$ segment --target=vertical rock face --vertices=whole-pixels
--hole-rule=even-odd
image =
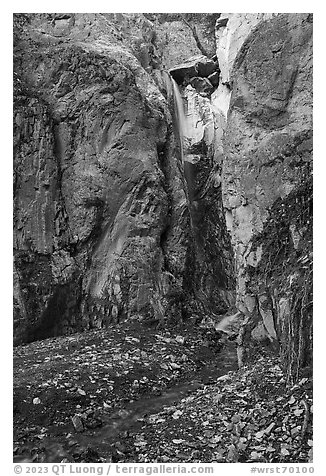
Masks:
[[[257,25],[263,21],[279,15],[274,13],[259,13],[255,14],[237,13],[223,13],[219,18],[216,23],[217,54],[222,77],[220,79],[223,84],[230,82],[234,62],[239,51],[245,41]]]
[[[158,154],[166,142],[168,125],[170,120],[165,100],[150,77],[131,53],[104,38],[95,42],[70,41],[77,23],[65,25],[69,33],[60,32],[60,42],[56,36],[39,32],[53,27],[36,17],[26,40],[21,41],[16,51],[15,156],[15,238],[16,280],[15,321],[17,340],[38,338],[75,329],[104,325],[124,313],[144,310],[157,293],[161,296],[162,258],[160,239],[167,222],[168,199]]]
[[[187,183],[194,249],[194,258],[192,277],[194,294],[205,310],[206,315],[217,315],[227,311],[234,301],[234,277],[232,248],[226,227],[221,190],[221,163],[215,145],[218,137],[221,132],[216,126],[211,101],[205,96],[200,95],[193,87],[187,86],[184,93],[186,105],[186,124],[184,164]]]
[[[231,77],[235,60],[237,55],[245,41],[258,24],[265,20],[278,15],[274,13],[259,13],[255,14],[237,13],[222,13],[216,22],[215,31],[217,46],[216,52],[220,70],[219,84],[217,89],[212,96],[212,102],[215,113],[215,120],[221,129],[225,130],[226,121],[231,97],[232,81]],[[223,150],[222,139],[222,135],[219,136],[216,146]]]
[[[15,165],[15,287],[15,331],[16,343],[87,328],[106,326],[122,318],[140,315],[160,321],[170,314],[176,319],[181,316],[183,303],[187,296],[185,289],[186,264],[190,255],[190,218],[186,200],[186,188],[167,101],[158,88],[162,86],[161,72],[156,68],[164,52],[153,25],[159,21],[162,30],[171,28],[171,22],[159,20],[154,16],[153,21],[140,14],[35,14],[17,15],[15,25]],[[200,53],[192,29],[183,23],[192,40],[185,48],[187,56]],[[206,19],[205,14],[197,24],[196,33],[201,38]],[[187,19],[195,26],[193,19]]]
[[[151,318],[157,322],[197,314],[221,320],[221,315],[230,309],[233,326],[245,321],[238,338],[241,356],[251,338],[278,341],[291,380],[311,359],[311,248],[312,56],[312,19],[310,14],[23,14],[15,16],[15,59],[14,155],[15,331],[16,343],[79,330],[112,325],[121,318]],[[180,86],[187,117],[182,160],[170,82],[163,70],[168,68]],[[222,327],[227,328],[229,322],[226,315]]]
[[[152,21],[155,27],[155,42],[157,54],[161,67],[166,70],[187,60],[191,57],[200,53],[212,57],[216,54],[216,45],[214,32],[216,19],[221,15],[217,13],[206,14],[176,13],[146,14],[146,16]]]
[[[297,357],[290,371],[296,372],[299,366],[307,365],[311,357],[311,317],[308,311],[311,294],[311,271],[310,267],[311,235],[311,192],[312,114],[312,31],[311,14],[286,14],[261,22],[245,41],[234,62],[232,72],[229,77],[233,87],[226,130],[224,137],[225,157],[223,165],[223,199],[235,254],[237,285],[237,308],[251,318],[252,330],[262,318],[265,335],[273,341],[278,331],[281,340],[288,340],[296,334],[294,345]],[[301,285],[303,281],[307,281],[303,292]],[[283,346],[284,352],[289,356],[290,352]]]

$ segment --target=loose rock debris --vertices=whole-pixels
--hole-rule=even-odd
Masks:
[[[127,324],[108,331],[98,331],[51,339],[15,348],[14,355],[14,461],[53,462],[237,462],[307,462],[312,460],[312,381],[305,377],[291,388],[286,388],[283,373],[276,358],[266,353],[254,363],[237,372],[234,343],[228,343],[223,350],[194,330],[184,329],[175,337],[168,331],[147,330],[141,333],[137,326]]]

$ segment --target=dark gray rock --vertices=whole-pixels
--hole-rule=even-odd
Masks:
[[[107,14],[74,14],[68,19],[35,13],[24,27],[15,54],[15,211],[15,276],[14,331],[16,344],[85,329],[108,327],[125,318],[151,319],[158,324],[168,318],[179,320],[193,297],[185,278],[193,264],[190,214],[186,198],[186,186],[177,137],[172,130],[172,120],[167,103],[151,76],[145,71],[153,67],[153,24],[141,15]],[[137,40],[130,37],[130,27],[137,36]],[[144,57],[139,53],[146,50]]]
[[[208,98],[220,83],[218,63],[202,55],[193,57],[200,49],[196,41],[204,42],[206,18],[186,17],[186,24],[180,16],[125,14],[32,14],[27,23],[15,24],[15,73],[14,141],[15,153],[14,244],[15,248],[14,303],[14,335],[17,343],[85,329],[109,326],[125,318],[147,319],[162,324],[169,318],[206,315],[216,317],[233,306],[235,287],[237,291],[237,318],[246,318],[247,328],[240,328],[239,347],[244,347],[248,335],[282,344],[282,355],[291,376],[311,360],[311,179],[310,175],[312,144],[311,101],[311,14],[280,15],[260,24],[262,17],[256,14],[252,25],[248,16],[222,19],[216,27],[226,27],[224,59],[219,61],[233,92],[228,112],[230,90],[217,91],[213,105]],[[176,65],[180,38],[180,65],[171,67],[171,74],[179,84],[191,84],[186,91],[189,136],[185,138],[185,160],[182,164],[176,121],[171,115],[173,100],[157,67]],[[228,43],[231,23],[236,26],[235,42]],[[214,42],[210,39],[205,45],[210,51]],[[227,120],[223,151],[222,138]]]
[[[163,301],[160,319],[164,318],[164,296],[174,284],[165,278],[163,253],[160,244],[162,234],[167,227],[169,202],[159,155],[166,143],[168,125],[171,120],[166,102],[153,81],[129,51],[107,40],[98,45],[91,37],[88,42],[48,43],[47,37],[30,30],[37,48],[31,50],[29,43],[22,40],[16,58],[15,71],[18,79],[15,91],[15,213],[15,335],[18,342],[84,329],[103,326],[134,313],[153,315],[157,302]],[[74,27],[69,35],[76,35]]]
[[[220,76],[220,75],[219,71],[215,71],[215,72],[209,75],[207,79],[208,79],[214,88],[217,88],[219,84]]]
[[[218,63],[206,57],[206,56],[201,55],[192,58],[186,62],[182,64],[175,66],[169,70],[170,74],[175,80],[178,84],[189,83],[191,78],[196,77],[207,77],[215,72],[219,71]]]
[[[198,61],[200,57],[195,57],[182,64],[175,66],[169,70],[169,71],[171,75],[178,84],[187,83],[192,77],[197,76],[198,72],[197,67]]]
[[[225,17],[221,18],[218,18],[216,22],[215,29],[217,30],[221,28],[226,26],[229,20],[229,18]]]
[[[190,83],[192,87],[194,87],[195,90],[201,94],[209,95],[213,92],[214,88],[210,81],[206,78],[196,77],[192,78],[191,77]]]
[[[218,70],[218,64],[212,60],[204,57],[197,62],[197,67],[198,75],[202,77],[207,77]]]

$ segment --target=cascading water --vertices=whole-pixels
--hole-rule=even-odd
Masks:
[[[180,156],[187,188],[187,196],[190,206],[194,196],[194,183],[191,171],[191,164],[185,159],[185,139],[188,135],[187,119],[185,113],[183,100],[180,93],[179,88],[176,82],[169,73],[164,72],[164,79],[169,97],[173,99],[175,131],[179,141],[180,152]]]
[[[180,144],[180,151],[182,163],[184,164],[184,139],[186,135],[186,129],[187,125],[186,120],[184,109],[183,101],[180,94],[178,86],[174,79],[171,76],[171,80],[173,93],[174,109],[175,113],[178,132]]]
[[[224,244],[228,242],[228,236],[224,225],[220,189],[214,186],[217,167],[213,168],[218,164],[213,164],[213,151],[215,136],[214,118],[212,106],[208,99],[201,98],[198,92],[190,88],[185,91],[187,95],[187,108],[184,110],[184,102],[177,84],[167,72],[163,74],[168,101],[173,118],[174,133],[177,143],[177,148],[180,149],[179,156],[183,181],[183,186],[186,196],[187,209],[189,221],[188,238],[189,260],[186,265],[187,278],[185,280],[186,294],[193,299],[195,312],[201,315],[222,314],[229,308],[229,295],[225,288],[232,278],[226,274],[224,267],[226,262],[232,272],[232,266],[229,249],[224,250]]]

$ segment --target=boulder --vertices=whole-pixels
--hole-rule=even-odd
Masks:
[[[207,77],[213,73],[218,71],[219,69],[218,63],[217,63],[210,59],[205,57],[202,57],[197,63],[197,68],[198,76],[205,77]]]
[[[221,28],[226,26],[230,18],[223,16],[219,18],[218,18],[216,22],[215,29],[216,31]]]
[[[175,80],[178,84],[187,83],[189,82],[191,78],[196,77],[206,78],[212,74],[219,71],[218,63],[210,59],[203,55],[199,55],[201,56],[196,56],[190,59],[186,62],[179,65],[175,66],[169,70],[171,75]]]
[[[207,95],[208,96],[212,93],[214,89],[213,86],[210,81],[206,78],[196,77],[192,77],[189,83],[198,93]]]
[[[174,79],[178,84],[182,84],[184,82],[189,82],[190,78],[197,76],[198,73],[197,66],[199,59],[204,57],[199,56],[195,56],[187,61],[187,62],[177,65],[170,69],[169,72]]]

